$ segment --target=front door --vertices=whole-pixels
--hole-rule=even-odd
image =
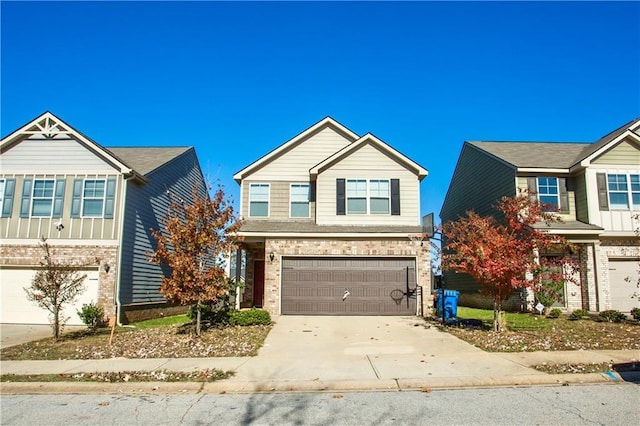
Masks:
[[[265,260],[254,260],[254,269],[253,292],[253,307],[263,307],[264,290],[265,264]]]

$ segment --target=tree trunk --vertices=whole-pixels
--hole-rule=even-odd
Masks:
[[[201,305],[198,301],[196,311],[196,324],[195,335],[199,337],[200,336],[201,328]]]
[[[54,331],[53,329],[54,336],[54,340],[58,342],[60,335],[60,321],[59,317],[60,313],[60,310],[56,308],[53,313],[54,317],[53,325]]]
[[[502,308],[501,304],[502,300],[499,295],[494,297],[494,313],[493,330],[496,332],[502,332],[506,327],[506,322]]]

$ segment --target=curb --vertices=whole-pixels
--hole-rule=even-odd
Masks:
[[[263,393],[355,391],[417,391],[428,392],[436,390],[471,388],[546,386],[559,386],[593,384],[611,384],[626,382],[618,373],[587,373],[580,374],[536,375],[493,377],[451,377],[420,379],[396,379],[353,381],[293,381],[253,382],[221,381],[208,383],[192,382],[150,382],[116,383],[66,382],[5,382],[0,384],[0,394],[5,395],[30,394],[147,394],[216,393],[220,394],[235,393]]]

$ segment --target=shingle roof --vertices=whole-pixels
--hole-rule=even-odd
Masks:
[[[147,175],[159,167],[184,153],[192,147],[112,147],[106,149],[136,171],[142,175]]]
[[[605,229],[596,225],[590,224],[575,220],[568,220],[566,221],[552,223],[548,225],[542,222],[534,224],[534,228],[541,229],[557,230],[576,231],[592,231],[597,232]]]
[[[348,225],[319,225],[309,222],[287,222],[250,220],[244,222],[241,228],[240,232],[281,233],[320,233],[333,234],[354,233],[422,233],[422,226],[370,226]]]
[[[581,153],[591,144],[585,143],[566,143],[544,142],[494,142],[474,141],[468,143],[495,156],[519,168],[529,167],[542,168],[569,168],[579,161]]]

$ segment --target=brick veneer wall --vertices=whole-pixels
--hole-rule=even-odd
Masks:
[[[98,299],[97,304],[103,307],[105,314],[109,319],[115,315],[115,287],[116,269],[118,250],[118,246],[76,245],[68,245],[50,244],[53,256],[58,259],[63,259],[72,264],[80,264],[99,269]],[[15,244],[6,244],[0,245],[0,261],[2,266],[12,266],[28,268],[32,268],[39,265],[44,252],[38,243],[21,245]],[[103,267],[107,263],[111,268],[107,274]]]
[[[247,283],[242,300],[245,306],[252,301],[253,290],[253,259],[265,259],[265,274],[264,307],[272,315],[280,315],[281,257],[286,256],[343,256],[384,257],[388,256],[403,257],[415,257],[416,261],[418,285],[423,287],[423,305],[422,312],[429,315],[432,304],[430,256],[428,245],[419,246],[407,239],[397,240],[386,239],[366,240],[309,238],[311,239],[267,239],[264,250],[249,250],[247,258]],[[270,261],[264,253],[276,253],[274,261]]]

